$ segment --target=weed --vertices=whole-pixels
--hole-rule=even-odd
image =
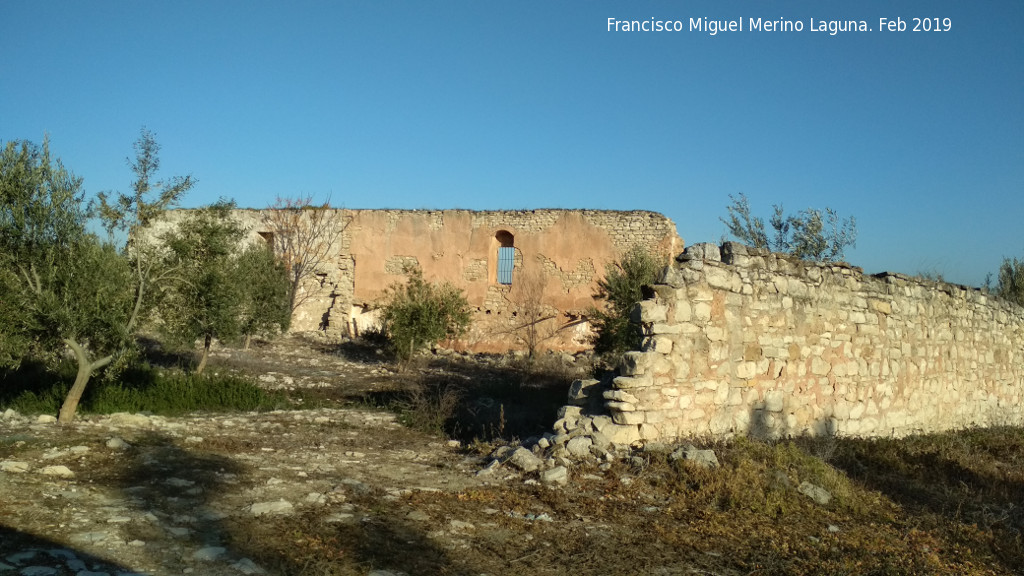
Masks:
[[[455,387],[446,385],[436,388],[429,388],[421,382],[417,382],[406,391],[403,397],[398,400],[396,406],[399,416],[399,421],[410,428],[433,435],[444,435],[447,425],[454,415],[459,404],[461,394]]]

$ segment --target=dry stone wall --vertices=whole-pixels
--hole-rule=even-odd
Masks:
[[[602,432],[613,440],[653,440],[685,436],[747,434],[772,437],[802,434],[889,436],[989,424],[1024,423],[1024,309],[974,289],[887,273],[869,277],[850,265],[810,263],[732,243],[722,245],[700,244],[690,246],[665,272],[649,297],[633,311],[647,334],[643,349],[625,354],[619,376],[602,390],[596,381],[577,383],[576,398],[583,398],[582,386],[600,394],[612,423],[601,421]]]

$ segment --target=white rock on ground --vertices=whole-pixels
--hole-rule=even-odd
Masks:
[[[568,481],[568,469],[564,466],[557,466],[545,471],[541,475],[541,481],[546,484],[565,485]]]
[[[255,516],[291,513],[293,506],[290,502],[283,500],[278,501],[260,503],[255,503],[248,507],[248,511]]]
[[[520,447],[513,451],[511,455],[507,458],[506,462],[525,472],[532,472],[542,467],[543,461],[529,450],[523,447]]]
[[[59,465],[47,466],[38,470],[38,473],[43,475],[64,478],[72,478],[76,475],[67,466]]]

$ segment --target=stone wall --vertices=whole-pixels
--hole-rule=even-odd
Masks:
[[[465,350],[495,352],[524,347],[516,328],[523,323],[519,315],[524,300],[522,274],[532,268],[543,278],[540,298],[555,317],[542,326],[545,337],[542,347],[563,350],[581,350],[589,347],[589,325],[580,321],[590,307],[600,304],[593,299],[598,280],[604,277],[604,268],[633,245],[640,245],[668,260],[683,247],[673,223],[662,215],[647,211],[545,210],[504,211],[430,210],[347,210],[346,253],[354,262],[354,288],[350,302],[339,300],[334,305],[349,324],[367,315],[388,285],[404,281],[403,265],[416,262],[428,280],[449,282],[463,290],[475,314],[468,336],[452,345]],[[515,266],[512,285],[502,285],[496,280],[498,235],[514,238]]]
[[[611,422],[589,418],[591,428],[598,424],[612,441],[654,440],[681,436],[747,434],[772,437],[802,434],[893,436],[979,425],[1024,422],[1024,309],[975,289],[888,273],[869,277],[850,265],[812,263],[727,242],[722,246],[695,244],[678,257],[633,314],[648,334],[642,350],[626,353],[618,376],[602,390],[596,381],[577,383],[573,392],[583,405],[587,387],[600,393]]]
[[[448,281],[463,290],[475,314],[470,334],[452,346],[466,350],[495,352],[524,347],[515,330],[523,321],[517,315],[524,299],[522,273],[532,268],[544,279],[540,296],[546,309],[554,311],[555,318],[546,321],[543,347],[571,351],[588,349],[590,332],[584,313],[597,303],[592,297],[607,265],[637,244],[669,261],[683,246],[672,221],[660,214],[644,211],[556,210],[475,211],[461,210],[348,210],[332,210],[331,218],[341,232],[324,265],[299,290],[304,303],[293,314],[292,331],[322,331],[332,338],[339,338],[375,327],[380,315],[374,308],[389,285],[404,281],[404,271],[407,265],[417,265],[429,281]],[[514,238],[515,266],[512,285],[502,285],[496,280],[498,236]],[[252,242],[266,237],[268,230],[263,210],[236,210],[235,215],[249,231]],[[177,224],[187,211],[173,211],[152,227],[154,236]]]

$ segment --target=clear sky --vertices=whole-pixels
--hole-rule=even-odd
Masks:
[[[265,207],[278,196],[310,195],[347,208],[452,208],[485,209],[574,208],[655,210],[672,218],[686,243],[720,240],[728,194],[746,193],[755,212],[767,217],[776,202],[791,211],[826,206],[856,218],[860,237],[846,259],[868,271],[939,272],[952,281],[977,285],[1007,256],[1024,256],[1024,3],[1018,0],[847,1],[603,0],[411,2],[109,1],[0,1],[0,140],[41,140],[48,133],[52,152],[84,180],[86,191],[127,191],[132,177],[125,162],[143,125],[158,136],[164,176],[193,174],[199,182],[184,204],[195,207],[226,196],[247,207]],[[609,31],[609,19],[680,23],[681,32]],[[711,33],[690,29],[690,19],[742,20],[743,31]],[[750,31],[751,19],[799,21],[803,31]],[[829,20],[864,20],[870,32],[813,32]],[[914,18],[937,18],[942,31],[913,31]],[[879,18],[905,22],[905,31],[879,31]]]

